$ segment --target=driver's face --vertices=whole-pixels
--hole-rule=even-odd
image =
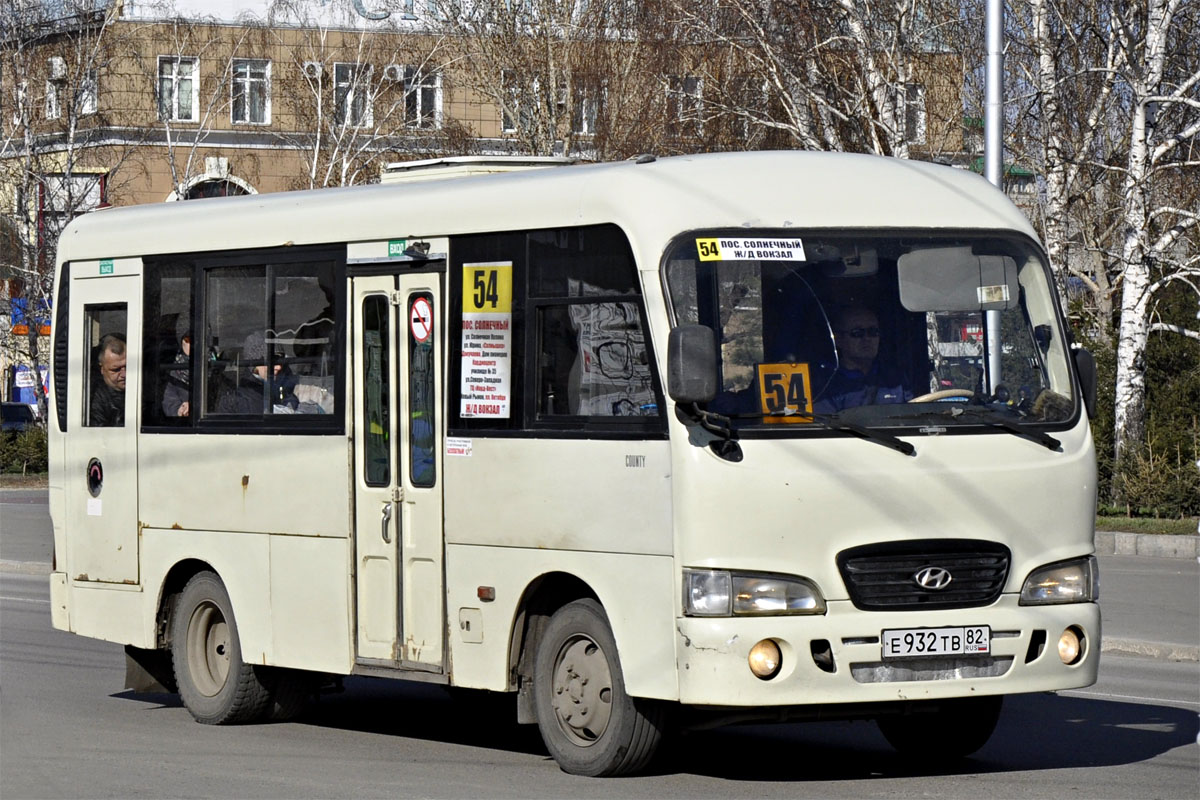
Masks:
[[[102,354],[100,360],[100,370],[103,379],[108,386],[116,390],[123,392],[126,386],[126,354],[118,354],[106,349]]]
[[[878,352],[880,338],[877,318],[873,312],[865,310],[848,312],[839,322],[838,328],[835,330],[836,340],[841,358],[856,365],[866,365],[854,367],[862,369],[869,366],[874,360]]]

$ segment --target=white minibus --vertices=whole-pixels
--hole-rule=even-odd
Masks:
[[[375,676],[516,694],[517,721],[537,724],[549,752],[566,772],[610,776],[644,769],[668,730],[756,720],[873,719],[896,749],[927,760],[965,757],[988,741],[1005,695],[1079,688],[1096,681],[1101,630],[1093,530],[1097,473],[1087,411],[1096,391],[1091,356],[1072,346],[1044,253],[1023,214],[983,179],[964,170],[876,156],[758,151],[510,171],[351,188],[202,200],[103,210],[76,219],[60,238],[49,428],[55,559],[50,581],[55,628],[126,645],[129,687],[175,690],[197,721],[216,724],[288,718],[315,692],[348,676]]]

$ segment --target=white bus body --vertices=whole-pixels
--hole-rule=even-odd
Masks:
[[[106,210],[76,219],[60,239],[50,430],[54,627],[126,645],[131,661],[180,694],[201,722],[242,721],[296,709],[314,674],[388,676],[519,694],[520,720],[539,723],[549,751],[570,772],[608,775],[640,769],[655,751],[667,713],[689,723],[830,715],[874,718],[899,749],[964,756],[987,741],[1003,695],[1089,686],[1096,679],[1101,631],[1092,543],[1096,468],[1084,401],[1089,379],[1070,346],[1043,254],[1027,221],[1001,193],[966,171],[874,157],[793,152],[709,155]],[[851,350],[874,342],[874,363]],[[125,386],[107,383],[124,359]]]

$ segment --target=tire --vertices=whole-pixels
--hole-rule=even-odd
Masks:
[[[259,720],[270,710],[271,698],[270,687],[255,666],[243,663],[236,623],[228,594],[221,580],[213,572],[201,572],[191,578],[180,595],[172,619],[172,649],[175,677],[183,704],[197,721],[206,724],[235,724]]]
[[[876,718],[877,725],[888,742],[901,754],[926,763],[955,761],[966,757],[981,749],[990,738],[998,722],[1004,696],[989,696],[954,699],[929,704],[929,710],[918,706],[910,713]]]
[[[545,746],[563,771],[572,774],[597,777],[629,774],[641,770],[650,762],[662,739],[664,712],[660,704],[627,696],[615,642],[602,607],[594,600],[583,598],[560,608],[552,617],[537,641],[534,670],[534,705],[540,732]]]

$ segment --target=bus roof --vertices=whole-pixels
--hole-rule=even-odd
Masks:
[[[60,237],[59,261],[204,251],[346,242],[583,225],[611,222],[623,227],[633,243],[661,247],[667,239],[683,231],[704,228],[899,228],[1015,230],[1037,238],[1025,217],[999,190],[969,171],[914,161],[863,155],[793,151],[775,151],[682,156],[483,175],[433,181],[251,195],[115,208],[83,215],[72,222]]]

